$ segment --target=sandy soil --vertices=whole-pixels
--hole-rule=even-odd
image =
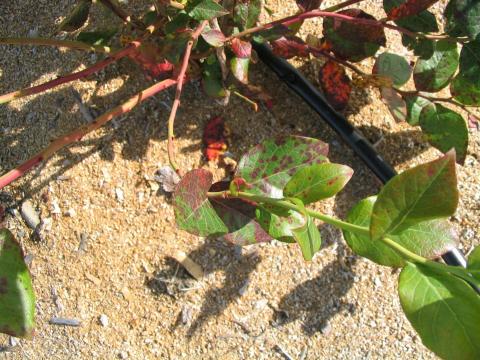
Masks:
[[[166,146],[166,121],[173,94],[169,91],[150,100],[132,112],[57,154],[43,168],[32,173],[0,193],[1,206],[16,207],[25,199],[31,199],[44,220],[51,221],[51,227],[39,240],[18,216],[8,215],[7,224],[33,259],[31,267],[37,298],[37,331],[33,340],[12,341],[0,335],[0,358],[11,359],[125,358],[136,359],[281,359],[283,350],[294,359],[392,359],[396,358],[415,359],[434,357],[422,344],[401,311],[396,291],[397,273],[355,256],[347,248],[339,232],[328,226],[321,226],[325,249],[310,263],[304,263],[298,247],[275,243],[243,249],[231,247],[220,239],[201,239],[176,229],[170,200],[152,180],[156,170],[167,163]],[[183,168],[206,167],[214,170],[218,179],[225,173],[214,164],[205,164],[201,157],[201,132],[206,121],[214,115],[223,115],[233,131],[232,153],[238,158],[249,147],[270,136],[292,133],[317,137],[331,144],[331,161],[347,164],[355,170],[353,180],[335,200],[319,205],[325,212],[343,217],[354,202],[377,192],[380,185],[368,170],[319,118],[259,63],[253,74],[254,82],[261,83],[276,98],[272,112],[263,109],[257,113],[235,97],[226,109],[205,98],[197,84],[187,85],[177,123],[179,162]],[[66,85],[44,94],[13,102],[0,108],[0,172],[4,172],[41,149],[51,140],[85,122],[72,95],[75,89],[87,105],[99,112],[105,111],[146,86],[148,81],[134,65],[125,60],[86,80]],[[440,153],[424,142],[418,129],[395,122],[379,99],[377,91],[356,89],[352,103],[346,111],[349,119],[373,142],[381,140],[377,149],[399,170],[435,158]],[[96,55],[38,47],[3,46],[0,58],[0,93],[45,81],[96,62]],[[3,1],[0,7],[0,36],[53,36],[54,23],[59,22],[74,0],[44,1]],[[464,167],[458,167],[462,202],[456,215],[452,219],[459,231],[461,246],[466,253],[480,242],[480,207],[479,134],[471,129],[469,150]],[[192,280],[169,256],[176,250],[184,251],[204,268],[206,276],[199,281]],[[268,0],[267,4],[281,16],[294,12],[294,2]],[[82,325],[74,328],[49,325],[52,316],[78,319]],[[295,63],[314,80],[315,63]],[[146,6],[145,2],[130,1],[130,9],[138,13]],[[319,32],[318,22],[310,20],[303,33],[312,28]],[[99,22],[100,14],[95,11],[91,21],[92,27]]]

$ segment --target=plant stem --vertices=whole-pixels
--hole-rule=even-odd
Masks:
[[[150,87],[138,93],[122,104],[108,111],[95,119],[90,123],[83,126],[74,131],[51,142],[49,146],[19,166],[0,177],[0,189],[4,187],[30,170],[42,162],[46,160],[56,152],[66,146],[72,143],[80,140],[87,134],[99,128],[116,116],[126,113],[145,100],[163,90],[176,84],[177,81],[173,79],[168,79],[157,83]]]
[[[350,69],[354,72],[363,77],[367,76],[371,76],[370,75],[365,73],[361,69],[354,65],[346,61],[339,59],[333,55],[321,49],[310,46],[309,47],[309,48],[312,54],[313,55],[317,57],[319,55],[338,63],[341,64]]]
[[[92,66],[78,72],[67,75],[47,82],[39,85],[23,89],[6,94],[0,96],[0,104],[6,103],[19,98],[43,92],[56,86],[90,76],[114,62],[128,55],[140,46],[140,42],[132,42],[129,46],[115,53],[103,60],[97,63]]]
[[[51,46],[60,47],[78,50],[93,51],[103,53],[111,53],[112,49],[110,47],[102,46],[96,46],[92,45],[82,42],[78,41],[62,40],[43,38],[6,38],[0,37],[0,44],[22,45],[45,46]]]
[[[336,5],[334,5],[325,9],[323,9],[323,11],[334,12],[349,6],[363,1],[364,0],[348,0],[346,1],[345,1]]]
[[[187,71],[191,53],[194,44],[200,35],[204,28],[209,22],[205,20],[206,21],[202,21],[192,34],[190,39],[187,43],[179,73],[177,77],[177,83],[175,97],[174,101],[172,105],[172,109],[168,121],[168,143],[167,147],[168,151],[168,156],[171,167],[180,175],[180,169],[175,160],[174,135],[174,123],[176,115],[180,102],[181,94]]]

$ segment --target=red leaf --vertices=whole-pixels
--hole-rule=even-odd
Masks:
[[[272,49],[275,55],[279,56],[286,59],[289,59],[295,56],[303,57],[307,57],[310,53],[309,47],[301,38],[293,37],[283,37],[272,42]]]
[[[296,0],[297,5],[303,12],[312,10],[317,9],[319,8],[322,2],[322,0]]]
[[[439,0],[404,0],[404,3],[401,4],[390,9],[387,14],[390,20],[395,20],[417,14],[425,10],[438,1]]]
[[[251,54],[252,46],[250,42],[239,40],[241,39],[235,38],[232,41],[232,49],[235,54],[238,58],[250,58]]]
[[[174,69],[174,65],[168,61],[161,55],[161,51],[157,46],[150,44],[144,44],[128,56],[146,72],[152,77],[159,80],[164,79],[170,77]]]
[[[343,109],[347,105],[352,88],[350,79],[346,74],[344,68],[334,61],[327,61],[321,69],[319,76],[319,81],[327,99],[334,108],[338,110]]]
[[[228,148],[228,138],[230,131],[226,126],[223,119],[220,117],[214,117],[205,126],[203,134],[204,154],[208,161],[217,160]]]

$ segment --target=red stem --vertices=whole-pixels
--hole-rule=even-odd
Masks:
[[[87,134],[99,128],[116,116],[126,113],[145,100],[163,90],[176,84],[178,80],[168,79],[155,84],[132,97],[122,104],[103,114],[90,123],[85,125],[70,133],[51,142],[49,146],[19,166],[0,177],[0,189],[9,184],[30,170],[43,161],[47,159],[60,149],[72,143],[81,140]]]
[[[180,104],[181,93],[185,79],[186,72],[188,68],[189,61],[191,53],[194,43],[198,38],[205,27],[208,23],[208,21],[203,21],[194,31],[190,39],[187,44],[179,73],[177,77],[177,84],[176,89],[175,98],[172,105],[172,109],[168,121],[168,145],[167,145],[169,161],[173,169],[180,175],[180,170],[178,166],[175,161],[174,136],[174,122],[178,108]]]
[[[6,94],[0,96],[0,104],[8,102],[18,98],[43,92],[56,86],[76,80],[87,77],[104,68],[110,64],[128,55],[141,45],[139,41],[134,41],[127,47],[113,54],[107,58],[97,63],[92,66],[81,71],[64,76],[42,84],[37,86],[26,88]]]

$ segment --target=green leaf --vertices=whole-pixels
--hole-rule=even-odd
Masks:
[[[83,26],[88,19],[89,14],[92,1],[90,0],[80,0],[69,15],[61,22],[59,26],[59,30],[62,31],[71,32],[76,30]]]
[[[334,196],[337,193],[343,188],[353,175],[353,170],[347,166],[338,164],[324,163],[304,167],[295,174],[286,185],[284,189],[284,196],[300,199],[305,204],[311,203]]]
[[[427,59],[419,58],[415,65],[413,77],[415,84],[417,90],[431,92],[436,92],[447,86],[457,69],[459,61],[458,62],[459,57],[456,43],[444,40],[436,42],[433,55]]]
[[[205,20],[210,20],[228,14],[228,12],[219,4],[212,0],[203,0],[192,8],[189,12],[189,16],[196,20],[200,21]]]
[[[244,84],[248,84],[248,73],[250,61],[250,59],[246,58],[245,58],[233,57],[230,62],[230,66],[232,73],[237,80]]]
[[[479,270],[480,272],[480,245],[479,245],[472,251],[468,258],[468,262],[467,269],[472,270]]]
[[[387,106],[394,119],[398,122],[406,121],[407,116],[407,108],[406,104],[404,100],[399,93],[392,88],[388,87],[383,87],[379,90],[381,91],[382,100]]]
[[[361,24],[343,20],[336,18],[325,18],[324,23],[323,34],[326,40],[331,44],[333,53],[342,60],[348,60],[357,62],[374,55],[380,47],[386,45],[386,39],[383,27]],[[359,9],[348,9],[337,12],[354,18],[376,20],[373,16]]]
[[[226,90],[224,87],[221,68],[217,58],[213,53],[202,64],[202,84],[205,92],[210,96],[216,98],[221,98],[226,96]]]
[[[402,307],[408,319],[421,338],[424,345],[443,359],[480,359],[480,296],[464,281],[445,272],[439,273],[420,265],[408,264],[402,271],[399,278],[399,294]]]
[[[0,333],[4,333],[16,337],[28,337],[32,334],[35,324],[35,297],[29,272],[24,260],[23,251],[9,230],[5,229],[0,229]]]
[[[192,20],[190,16],[184,11],[180,11],[179,13],[172,18],[172,20],[165,24],[164,29],[166,34],[172,34],[176,32],[184,29],[188,27],[189,22]]]
[[[450,224],[444,220],[431,220],[416,224],[403,231],[396,235],[389,235],[390,238],[412,252],[421,256],[432,259],[437,257],[452,249],[457,244],[457,237]],[[387,245],[379,241],[372,241],[369,236],[359,235],[344,230],[344,236],[348,244],[355,253],[363,257],[365,257],[381,265],[396,267],[401,267],[405,265],[403,258]],[[356,225],[366,227],[370,227],[370,220],[376,197],[370,197],[361,201],[351,209],[347,216],[347,221]]]
[[[480,74],[475,74],[459,73],[453,80],[451,84],[450,90],[452,95],[454,99],[465,105],[480,106]]]
[[[275,198],[283,198],[283,189],[290,180],[293,175],[303,167],[316,164],[327,162],[328,145],[318,140],[310,138],[295,136],[288,136],[275,139],[269,139],[249,150],[241,159],[236,170],[235,177],[242,177],[252,187],[244,191],[259,195],[264,195]]]
[[[420,96],[414,95],[406,95],[402,97],[405,101],[407,108],[407,116],[406,120],[411,126],[419,125],[421,111],[422,111],[424,107],[432,103],[428,100]]]
[[[304,222],[303,216],[299,213],[293,210],[277,209],[271,207],[266,204],[258,207],[256,211],[256,216],[257,220],[262,227],[271,237],[280,241],[290,243],[295,242],[293,235],[292,229],[300,227]]]
[[[452,36],[467,36],[474,40],[480,32],[480,2],[477,0],[450,0],[445,10],[444,15],[446,19],[446,32]]]
[[[457,181],[455,171],[455,151],[449,151],[446,155],[436,160],[412,168],[392,178],[382,189],[374,206],[370,227],[371,239],[377,240],[389,234],[396,234],[417,223],[437,218],[447,217],[453,215],[458,203]]]
[[[407,82],[410,78],[412,70],[409,64],[405,58],[401,56],[395,54],[389,53],[381,53],[377,58],[373,69],[373,73],[389,77],[393,80],[393,82],[396,87],[400,87]]]
[[[428,11],[422,11],[416,15],[396,20],[395,23],[400,26],[414,32],[427,33],[434,33],[439,31],[437,21],[435,15]],[[430,58],[434,52],[434,41],[428,39],[411,37],[405,34],[402,34],[402,44],[409,49],[413,51],[415,55],[419,56],[426,59]]]
[[[272,241],[272,239],[256,220],[256,204],[239,198],[212,198],[210,201],[217,214],[228,228],[228,233],[222,236],[228,241],[236,245],[242,246],[256,243]],[[217,182],[209,189],[214,192],[228,190],[230,182]]]
[[[117,29],[113,28],[111,29],[107,29],[99,31],[86,32],[86,31],[82,32],[77,36],[77,40],[96,46],[103,46],[107,45],[113,36],[117,33]]]
[[[302,252],[303,256],[306,261],[311,261],[315,253],[319,251],[321,246],[321,238],[320,233],[313,220],[310,216],[306,215],[305,224],[298,228],[293,228],[292,230],[293,236],[299,245]]]
[[[251,1],[237,3],[234,10],[234,21],[235,25],[239,27],[242,31],[255,26],[259,18],[261,12],[262,2],[261,0],[249,0]]]
[[[420,116],[420,125],[425,136],[429,143],[442,152],[447,152],[450,148],[455,148],[458,163],[463,164],[467,152],[468,142],[468,131],[466,122],[461,115],[439,104],[428,104],[423,109]]]
[[[185,175],[177,186],[173,199],[176,221],[179,228],[188,231],[189,233],[201,236],[217,235],[223,235],[228,233],[228,229],[216,212],[212,205],[208,199],[207,194],[212,184],[213,175],[209,171],[201,169],[196,169],[189,172]]]

